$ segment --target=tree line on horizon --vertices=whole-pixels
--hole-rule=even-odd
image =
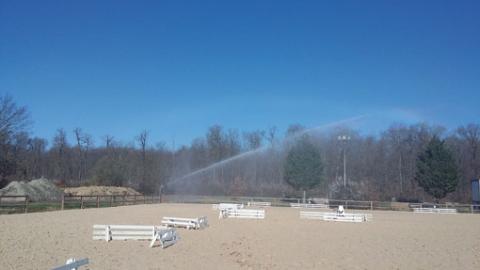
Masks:
[[[235,129],[226,129],[219,125],[210,126],[205,135],[194,139],[190,145],[184,145],[176,149],[169,148],[164,142],[155,143],[147,130],[141,130],[132,143],[124,144],[116,140],[113,135],[106,135],[96,145],[91,135],[79,128],[69,131],[60,128],[50,140],[31,136],[28,131],[31,124],[29,112],[25,107],[18,106],[9,95],[0,96],[0,189],[12,181],[26,181],[42,177],[54,180],[67,186],[102,185],[129,186],[147,194],[158,194],[162,188],[167,193],[240,196],[299,196],[298,190],[285,176],[289,154],[295,147],[298,137],[308,136],[310,142],[319,152],[304,151],[315,160],[319,156],[323,181],[310,187],[309,195],[333,198],[375,200],[430,201],[433,197],[418,180],[421,158],[433,138],[438,138],[451,155],[457,171],[458,184],[447,194],[446,201],[471,202],[470,180],[480,176],[480,124],[469,124],[450,131],[441,126],[420,123],[411,125],[394,124],[378,135],[364,135],[347,127],[338,127],[323,133],[306,132],[302,125],[292,124],[283,136],[275,127],[264,130],[241,132]],[[343,179],[343,160],[346,156],[346,179]],[[233,157],[233,159],[218,166],[211,165]],[[74,135],[75,141],[68,141],[68,132]],[[349,141],[337,139],[348,134]],[[194,171],[212,166],[198,173]]]

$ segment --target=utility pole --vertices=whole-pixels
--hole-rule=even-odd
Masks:
[[[347,183],[346,166],[346,146],[347,142],[351,139],[351,137],[346,135],[339,135],[337,139],[343,143],[343,164],[343,177],[344,187],[346,187]]]

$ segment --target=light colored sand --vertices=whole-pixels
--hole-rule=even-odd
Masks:
[[[100,209],[76,210],[0,216],[0,269],[48,269],[63,264],[68,257],[88,257],[91,262],[87,269],[309,269],[480,269],[480,215],[461,214],[455,215],[439,215],[373,211],[373,221],[360,224],[326,222],[299,219],[299,209],[281,208],[267,208],[266,220],[218,220],[217,213],[208,205],[174,204],[142,205]],[[149,248],[147,241],[116,241],[108,242],[91,240],[92,224],[159,224],[162,216],[196,216],[207,215],[211,226],[203,231],[190,231],[178,229],[182,239],[175,245],[163,250],[159,248]]]

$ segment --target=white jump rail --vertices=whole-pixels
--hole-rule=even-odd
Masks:
[[[65,265],[61,266],[51,269],[52,270],[77,270],[78,267],[83,266],[88,264],[89,262],[88,258],[77,260],[75,258],[71,258],[67,260]]]
[[[413,208],[413,212],[416,213],[430,213],[447,214],[456,214],[458,213],[456,209],[452,208]]]
[[[325,204],[316,204],[298,203],[290,203],[290,207],[295,208],[321,208],[326,209],[324,208],[329,208],[329,205]]]
[[[219,218],[234,218],[253,219],[264,219],[265,217],[265,210],[263,209],[229,209],[225,210],[221,210],[219,216]]]
[[[244,207],[244,205],[243,204],[227,203],[221,203],[219,204],[212,204],[212,209],[215,210],[219,210],[236,209],[243,209]]]
[[[300,211],[300,218],[305,219],[314,219],[326,221],[352,222],[363,222],[370,221],[372,218],[371,214],[355,213],[349,213],[339,214],[335,212],[322,212],[304,211]]]
[[[264,207],[269,207],[271,206],[271,202],[263,202],[253,201],[249,201],[248,203],[247,201],[247,206],[251,206]]]
[[[205,217],[194,218],[190,218],[168,217],[163,217],[161,224],[168,227],[181,227],[189,229],[202,229],[208,226],[207,216],[203,216]]]
[[[107,241],[116,240],[148,240],[152,241],[151,244],[152,247],[156,240],[160,241],[162,248],[168,247],[176,242],[178,238],[174,229],[160,226],[140,225],[93,225],[93,240],[103,240]]]

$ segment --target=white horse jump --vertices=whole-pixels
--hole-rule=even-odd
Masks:
[[[219,216],[219,218],[236,218],[255,219],[264,219],[265,217],[265,210],[263,209],[229,209],[225,210],[221,210]]]
[[[247,201],[247,206],[252,206],[265,207],[269,207],[271,206],[271,202],[261,202],[253,201],[249,201],[248,203]]]
[[[168,227],[183,227],[189,229],[202,229],[208,226],[207,216],[203,216],[205,217],[194,218],[190,218],[168,217],[163,217],[161,224],[164,225]]]
[[[326,204],[314,204],[294,203],[290,203],[290,207],[295,208],[328,208],[330,207]]]
[[[219,210],[236,209],[243,209],[244,207],[244,205],[243,204],[225,203],[221,203],[219,204],[212,204],[212,209],[215,210]]]
[[[177,237],[175,229],[169,228],[152,226],[138,225],[93,225],[93,240],[103,240],[107,241],[116,240],[151,240],[151,248],[157,239],[161,242],[161,246],[164,248],[173,244],[177,241]]]
[[[416,213],[430,213],[447,214],[456,214],[457,212],[457,210],[452,208],[413,208],[413,212]]]
[[[353,213],[345,214],[340,214],[333,212],[316,212],[304,211],[300,211],[300,218],[307,219],[316,219],[325,221],[329,221],[352,222],[365,222],[371,220],[371,215],[367,214],[362,214],[358,213],[358,214]]]
[[[51,270],[77,270],[78,267],[83,266],[88,264],[89,262],[88,258],[77,260],[75,258],[71,258],[67,260],[65,265],[54,268]]]

